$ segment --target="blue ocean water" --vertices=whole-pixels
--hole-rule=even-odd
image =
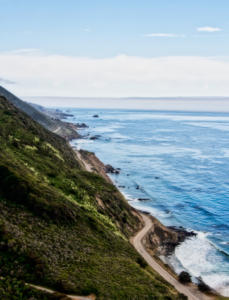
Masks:
[[[119,110],[64,109],[74,115],[67,120],[74,123],[83,122],[89,125],[88,129],[81,130],[81,134],[89,137],[73,141],[72,146],[92,151],[105,163],[121,168],[121,175],[113,175],[112,179],[125,195],[133,206],[150,212],[164,224],[181,226],[197,231],[197,236],[186,241],[176,248],[174,255],[168,261],[176,271],[187,270],[195,277],[201,276],[205,282],[225,296],[229,296],[229,114],[217,113],[166,112]],[[88,138],[94,135],[101,135],[99,139],[93,141]],[[93,114],[98,114],[100,118],[93,118]],[[137,199],[146,199],[141,202]]]

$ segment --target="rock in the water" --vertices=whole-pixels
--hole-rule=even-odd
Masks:
[[[109,165],[105,165],[105,172],[108,173],[115,174],[119,174],[120,172],[120,170],[115,168],[108,164]]]
[[[96,114],[92,116],[95,118],[99,118],[99,116],[100,115]]]
[[[138,198],[138,201],[150,201],[150,199],[148,198]]]
[[[188,231],[184,228],[182,226],[178,227],[174,226],[168,226],[168,228],[178,233],[179,239],[179,243],[183,242],[186,238],[193,237],[197,235],[194,231]]]
[[[98,135],[94,135],[96,136],[92,136],[91,135],[90,140],[96,140],[100,138],[102,136]]]
[[[84,123],[77,123],[75,124],[77,128],[88,128],[89,126]]]
[[[140,212],[144,214],[150,215],[151,214],[147,211],[146,211],[139,209]]]

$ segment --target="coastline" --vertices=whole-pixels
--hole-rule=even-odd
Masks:
[[[181,226],[188,230],[194,230],[196,237],[188,239],[176,248],[174,253],[163,262],[170,265],[178,275],[184,270],[192,274],[193,281],[198,282],[195,278],[201,278],[209,286],[225,297],[229,296],[228,282],[229,278],[228,243],[228,219],[225,214],[221,213],[220,206],[227,212],[227,203],[228,194],[223,194],[227,189],[227,179],[223,176],[229,167],[229,162],[223,137],[225,131],[219,130],[220,122],[228,122],[228,116],[221,116],[217,114],[176,113],[164,112],[151,112],[114,110],[82,109],[68,109],[75,116],[67,120],[73,122],[86,122],[88,129],[79,130],[83,138],[71,142],[72,146],[78,149],[85,149],[95,153],[102,162],[122,169],[119,175],[109,174],[114,183],[120,190],[131,206],[141,210],[147,211],[167,226]],[[222,144],[222,149],[213,143],[217,130]],[[190,134],[190,139],[187,140],[186,132]],[[99,136],[95,141],[90,138],[95,136]],[[93,118],[94,114],[99,114],[99,118]],[[198,125],[200,130],[195,130]],[[199,122],[193,122],[196,118]]]
[[[167,257],[174,251],[177,246],[190,236],[196,235],[195,233],[186,231],[184,228],[180,229],[175,227],[171,228],[164,225],[156,218],[148,212],[133,207],[123,194],[108,175],[107,176],[106,167],[102,161],[100,161],[94,153],[84,150],[78,150],[73,147],[78,159],[81,161],[83,167],[86,171],[93,172],[101,176],[109,183],[115,185],[118,190],[123,196],[129,204],[137,213],[140,220],[145,215],[151,219],[153,225],[149,229],[141,240],[142,244],[144,248],[151,258],[155,260],[158,265],[176,281],[181,285],[178,280],[178,276],[172,268],[173,267],[164,262],[161,258],[161,256]],[[183,286],[198,299],[218,299],[219,295],[212,289],[206,293],[201,292],[198,288],[198,284],[192,282]],[[191,297],[188,299],[195,299]],[[224,299],[223,295],[221,299]],[[140,229],[142,229],[142,225]]]

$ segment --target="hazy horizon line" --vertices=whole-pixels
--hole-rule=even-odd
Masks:
[[[48,98],[52,99],[56,98],[61,99],[65,98],[74,99],[113,99],[113,100],[117,99],[118,100],[123,99],[132,100],[130,99],[137,100],[142,100],[140,99],[147,100],[169,100],[169,99],[173,100],[192,99],[202,99],[200,100],[207,99],[228,99],[229,101],[229,95],[227,96],[219,96],[215,95],[217,96],[170,96],[172,97],[165,96],[161,96],[157,97],[157,96],[148,97],[142,96],[144,97],[139,96],[135,96],[131,97],[131,96],[126,97],[122,97],[102,96],[56,96],[21,96],[21,98]]]

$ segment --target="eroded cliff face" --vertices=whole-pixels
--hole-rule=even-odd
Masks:
[[[153,226],[146,236],[143,241],[146,247],[151,253],[152,255],[161,256],[167,256],[172,254],[177,246],[181,243],[187,238],[194,236],[195,236],[195,233],[186,231],[184,228],[180,227],[167,227],[165,226],[158,220],[155,217],[151,216],[152,222],[153,222]]]
[[[113,184],[106,172],[106,168],[104,164],[99,160],[93,152],[86,151],[84,150],[79,150],[81,151],[77,151],[78,155],[78,157],[80,157],[83,163],[86,170],[89,171],[94,172],[97,174],[98,174],[104,178],[108,183]]]
[[[178,233],[169,229],[152,216],[150,217],[153,223],[153,226],[143,240],[143,242],[148,250],[154,255],[167,255],[173,251],[178,243],[179,239]]]

